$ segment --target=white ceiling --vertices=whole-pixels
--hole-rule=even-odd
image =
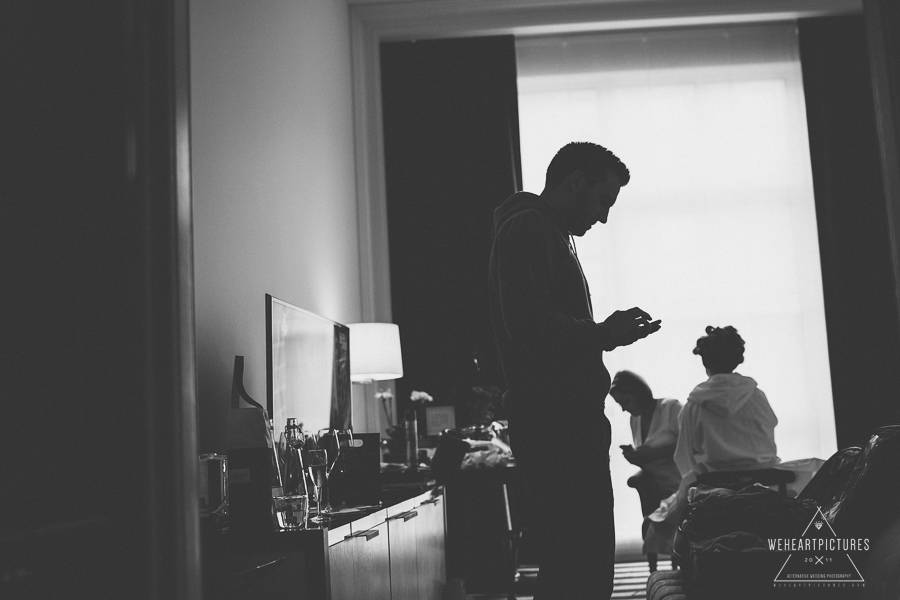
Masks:
[[[354,18],[382,40],[495,34],[536,35],[581,31],[746,22],[795,19],[803,17],[862,12],[862,0],[346,0]]]

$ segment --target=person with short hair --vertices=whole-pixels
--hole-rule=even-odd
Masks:
[[[609,373],[603,363],[603,353],[635,342],[660,329],[660,324],[639,308],[615,312],[601,323],[594,320],[589,289],[576,253],[573,236],[582,236],[597,222],[605,224],[622,188],[631,176],[621,159],[604,147],[586,142],[573,142],[560,149],[547,167],[545,186],[540,195],[518,191],[495,210],[490,267],[490,302],[496,341],[508,388],[502,399],[508,415],[511,446],[526,496],[535,502],[529,528],[537,535],[539,571],[535,599],[609,599],[613,588],[615,549],[612,489],[609,468],[610,425],[603,412],[610,383]]]
[[[640,468],[647,478],[646,484],[653,487],[651,496],[661,499],[676,491],[681,481],[681,476],[673,458],[679,434],[679,421],[682,405],[678,400],[671,398],[655,398],[649,386],[643,378],[629,370],[621,370],[614,376],[609,393],[622,409],[630,414],[633,445],[623,447],[623,456],[631,463]]]
[[[629,478],[627,484],[639,493],[642,515],[646,517],[656,509],[661,501],[678,490],[681,480],[681,474],[673,458],[679,434],[679,421],[682,405],[678,400],[671,398],[655,398],[650,387],[642,377],[628,370],[621,370],[614,376],[609,394],[630,415],[633,445],[621,446],[624,458],[641,469]],[[643,552],[647,556],[651,572],[656,570],[658,554],[670,551],[670,544],[646,536],[650,523],[645,519],[641,529],[644,537]]]

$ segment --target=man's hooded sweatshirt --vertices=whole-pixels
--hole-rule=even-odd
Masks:
[[[588,286],[561,216],[542,197],[520,191],[505,201],[494,213],[493,245],[490,260],[491,306],[495,335],[508,387],[503,404],[514,413],[522,410],[534,415],[573,411],[568,414],[578,414],[585,403],[603,403],[610,387],[610,377],[602,359],[602,353],[609,345],[608,327],[594,322]]]

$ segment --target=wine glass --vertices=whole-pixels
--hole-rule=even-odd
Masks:
[[[353,446],[353,435],[352,430],[348,429],[337,430],[337,435],[339,443],[341,449],[347,448]]]
[[[339,477],[335,477],[329,472],[329,501],[330,495],[332,489],[337,490],[345,489],[346,481],[343,476],[347,460],[351,453],[348,449],[354,447],[354,442],[352,430],[348,429],[337,430],[336,434],[340,451],[337,459],[332,468]],[[342,500],[342,505],[346,502]]]
[[[307,451],[306,462],[307,470],[316,494],[317,510],[317,514],[309,519],[310,522],[323,523],[330,521],[331,518],[323,514],[322,501],[323,490],[326,478],[327,466],[327,452],[323,449],[311,449]]]
[[[317,448],[326,451],[326,456],[327,466],[325,474],[324,489],[323,493],[325,505],[322,510],[324,515],[333,513],[333,509],[330,503],[330,477],[333,470],[338,461],[341,450],[341,446],[338,433],[335,429],[320,429],[317,433]]]

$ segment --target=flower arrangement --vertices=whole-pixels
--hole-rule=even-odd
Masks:
[[[423,405],[427,403],[433,402],[433,397],[426,392],[422,391],[417,391],[413,390],[410,396],[410,400],[412,404],[421,404]]]
[[[393,393],[389,388],[384,390],[380,390],[375,393],[375,399],[380,401],[386,419],[389,427],[394,427],[393,406],[391,402],[393,399]]]

